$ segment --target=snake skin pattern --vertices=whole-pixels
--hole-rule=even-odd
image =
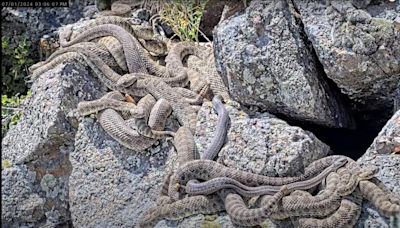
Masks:
[[[180,94],[175,92],[174,89],[167,84],[161,79],[152,78],[148,78],[136,80],[133,84],[130,84],[132,76],[123,75],[117,84],[118,90],[126,92],[130,94],[135,94],[136,91],[144,90],[153,95],[157,99],[163,98],[169,102],[171,106],[173,111],[173,115],[177,117],[178,121],[183,125],[188,127],[193,134],[195,132],[197,117],[197,113],[183,97]]]
[[[294,219],[294,223],[296,227],[303,228],[343,228],[354,227],[360,216],[361,212],[362,200],[362,196],[359,190],[357,188],[352,194],[344,197],[341,201],[338,210],[328,217],[323,219],[309,218],[304,218]]]
[[[180,186],[184,186],[190,179],[209,180],[218,177],[226,177],[231,178],[250,187],[255,187],[265,185],[284,185],[309,179],[318,174],[324,169],[333,164],[333,163],[342,156],[337,155],[331,156],[315,161],[305,168],[304,173],[299,176],[293,177],[272,177],[255,174],[226,167],[216,162],[209,160],[197,160],[188,162],[177,171],[172,178],[172,182],[170,182],[169,191],[170,197],[176,200],[180,198],[178,190]],[[345,157],[350,161],[354,162],[355,160]]]
[[[115,15],[121,17],[121,18],[125,17],[129,17],[131,13],[132,7],[134,7],[142,5],[144,1],[143,0],[137,1],[139,0],[120,0],[113,2],[111,5],[111,10],[106,10],[99,13],[99,17],[101,18],[105,16]]]
[[[207,195],[218,191],[225,188],[230,188],[234,190],[242,196],[247,197],[252,197],[264,195],[269,195],[277,193],[281,188],[283,186],[271,186],[265,185],[257,187],[248,187],[233,179],[225,177],[218,177],[205,182],[200,183],[198,180],[191,180],[186,184],[185,188],[186,192],[190,195]],[[344,158],[338,158],[333,164],[314,177],[308,180],[286,184],[287,188],[286,192],[289,193],[295,190],[307,190],[316,186],[325,178],[326,178],[329,173],[334,172],[340,167],[344,165],[348,160]]]
[[[226,210],[227,211],[232,222],[234,224],[245,226],[254,226],[259,224],[269,217],[273,212],[277,210],[276,204],[281,200],[286,193],[287,187],[285,184],[280,190],[273,195],[263,207],[254,209],[248,209],[248,208],[243,201],[242,197],[233,190],[231,189],[225,189],[221,190],[220,195],[224,202]]]
[[[154,107],[157,102],[155,98],[152,95],[148,94],[139,101],[136,109],[131,110],[131,115],[136,116],[140,115],[143,118],[135,118],[136,131],[140,134],[150,138],[157,139],[165,138],[167,135],[171,136],[175,134],[170,131],[153,130],[147,123],[149,116]],[[159,122],[160,125],[154,125],[159,128],[163,123],[165,127],[165,122],[168,116],[163,113],[171,113],[171,107],[167,105],[157,105],[158,110],[152,113],[157,114],[163,114],[156,117],[161,119],[162,117],[163,121]],[[167,107],[167,110],[162,109]]]
[[[72,30],[67,30],[60,34],[60,45],[63,47],[67,47],[80,42],[89,41],[96,38],[107,36],[112,36],[119,40],[123,47],[125,55],[127,61],[127,65],[130,73],[138,72],[139,73],[148,73],[148,72],[141,56],[145,56],[139,46],[139,42],[135,39],[124,29],[119,26],[111,24],[105,24],[103,25],[98,25],[87,30],[81,33],[71,40],[67,41],[70,37],[72,33]]]

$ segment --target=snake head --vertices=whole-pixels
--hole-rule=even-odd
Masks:
[[[134,74],[126,74],[122,76],[121,77],[117,82],[116,84],[117,88],[126,88],[131,86],[135,84],[135,83],[138,79],[138,77]]]
[[[361,180],[368,180],[373,178],[376,173],[377,173],[378,169],[376,166],[371,167],[365,168],[364,168],[359,171],[358,174],[358,178]]]
[[[72,28],[66,28],[66,29],[61,32],[60,32],[59,36],[60,40],[62,40],[69,41],[73,32]]]
[[[333,167],[335,171],[341,167],[345,164],[346,164],[348,160],[347,159],[346,157],[342,157],[338,158],[333,164]]]

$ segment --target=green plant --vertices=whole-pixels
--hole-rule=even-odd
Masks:
[[[161,20],[171,27],[175,33],[175,35],[179,37],[181,41],[194,41],[199,42],[199,32],[206,40],[210,41],[203,32],[199,29],[201,20],[206,4],[209,0],[176,0],[165,2],[159,14]]]
[[[24,34],[17,37],[17,39],[11,41],[8,37],[2,36],[2,68],[1,72],[2,80],[2,94],[6,94],[12,96],[18,93],[24,94],[28,91],[24,79],[29,73],[27,68],[35,62],[31,57],[32,57],[31,43],[28,39],[27,35]]]
[[[26,96],[24,95],[19,96],[19,93],[15,96],[9,97],[6,95],[2,95],[1,98],[2,108],[1,106],[2,124],[2,134],[1,132],[2,137],[4,136],[6,132],[11,126],[15,125],[20,118],[22,114],[22,110],[19,105],[21,105],[23,100],[31,94],[31,91],[28,91]]]

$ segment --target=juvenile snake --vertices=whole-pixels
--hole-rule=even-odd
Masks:
[[[212,101],[213,107],[217,112],[218,116],[217,124],[214,135],[210,144],[207,148],[203,154],[202,159],[206,159],[213,160],[217,155],[221,149],[225,141],[226,135],[227,135],[229,120],[229,116],[221,100],[221,95],[215,95]]]

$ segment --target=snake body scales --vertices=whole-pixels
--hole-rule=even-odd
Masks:
[[[185,185],[190,179],[209,180],[218,177],[226,177],[231,178],[241,183],[251,187],[255,187],[265,185],[283,185],[308,179],[316,175],[326,168],[334,163],[340,156],[330,156],[314,162],[305,168],[305,171],[302,175],[294,177],[271,177],[259,175],[226,167],[216,162],[209,160],[196,160],[188,162],[177,171],[172,178],[169,188],[169,193],[170,197],[176,200],[180,198],[176,188],[177,185]]]
[[[248,187],[233,179],[225,177],[221,177],[219,178],[215,178],[205,182],[200,183],[196,180],[190,180],[186,185],[186,192],[190,195],[207,195],[218,191],[225,188],[232,188],[241,195],[247,197],[251,197],[263,195],[269,195],[277,193],[284,186],[269,186],[265,185],[257,187]],[[293,183],[287,184],[287,188],[286,192],[289,193],[295,190],[306,190],[314,187],[318,185],[329,173],[334,172],[340,167],[344,165],[348,160],[344,158],[338,158],[333,164],[311,179]]]

